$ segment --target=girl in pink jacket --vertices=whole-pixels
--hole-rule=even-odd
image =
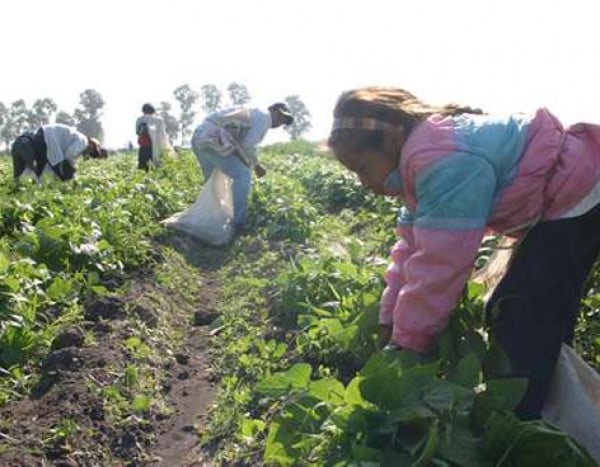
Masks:
[[[392,261],[385,274],[386,287],[380,302],[380,337],[382,342],[421,352],[431,349],[444,328],[470,274],[481,242],[486,232],[509,233],[520,240],[508,270],[487,304],[487,316],[492,334],[504,348],[512,365],[513,376],[529,378],[528,390],[516,412],[523,419],[538,418],[547,394],[550,380],[562,343],[572,341],[583,285],[600,251],[600,125],[578,124],[566,128],[545,108],[531,114],[499,116],[484,115],[481,111],[455,106],[431,107],[404,90],[372,87],[345,92],[337,102],[329,145],[342,164],[358,175],[363,185],[378,194],[402,196],[405,204],[398,217],[398,233],[402,239],[392,248]]]

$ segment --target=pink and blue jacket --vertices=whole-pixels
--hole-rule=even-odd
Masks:
[[[396,182],[405,204],[398,217],[398,233],[402,239],[391,249],[392,261],[385,274],[386,287],[380,301],[380,324],[393,325],[393,341],[401,347],[419,351],[429,350],[445,327],[468,279],[483,237],[489,231],[500,233],[520,229],[513,236],[523,235],[528,225],[582,214],[600,202],[600,126],[581,123],[564,129],[558,120],[544,108],[531,115],[513,115],[501,118],[484,115],[465,114],[453,117],[434,115],[414,128],[402,148]]]

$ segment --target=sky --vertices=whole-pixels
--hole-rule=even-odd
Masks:
[[[107,104],[102,118],[107,146],[119,147],[134,139],[134,123],[144,102],[170,101],[176,106],[172,90],[186,83],[198,91],[203,84],[212,83],[224,90],[232,80],[246,84],[253,98],[252,105],[264,108],[288,95],[299,94],[312,114],[313,129],[306,137],[316,140],[326,139],[331,125],[333,104],[343,90],[368,85],[400,86],[434,104],[453,102],[479,107],[491,112],[529,111],[545,105],[567,123],[582,120],[600,122],[600,29],[594,0],[418,0],[370,0],[366,1],[304,0],[297,2],[262,0],[192,0],[105,0],[101,2],[86,0],[1,0],[0,9],[3,36],[0,81],[0,101],[6,104],[23,97],[30,105],[37,97],[52,97],[61,109],[72,113],[84,88],[99,90]],[[268,142],[288,139],[282,129],[269,132]],[[195,125],[204,117],[199,108]]]

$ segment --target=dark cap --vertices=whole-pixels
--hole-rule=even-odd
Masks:
[[[155,109],[153,105],[149,103],[145,103],[142,107],[142,113],[147,114],[153,114],[155,113]]]
[[[292,124],[294,119],[288,106],[283,102],[278,102],[273,104],[267,109],[270,111],[276,111],[283,115],[285,118],[285,125],[289,125]]]

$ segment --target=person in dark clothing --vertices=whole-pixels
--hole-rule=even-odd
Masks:
[[[39,180],[47,166],[51,168],[54,174],[63,181],[73,179],[75,172],[75,160],[83,154],[93,158],[107,158],[107,151],[101,147],[99,142],[94,138],[87,137],[73,128],[60,124],[54,125],[44,125],[34,132],[25,133],[16,138],[11,148],[13,163],[13,176],[16,181],[28,170]]]
[[[138,136],[138,143],[139,147],[138,156],[138,169],[148,171],[151,163],[155,165],[159,164],[161,157],[168,153],[173,152],[167,136],[163,119],[155,115],[155,108],[151,104],[147,103],[142,106],[142,111],[143,115],[138,118],[136,122],[136,133]]]

